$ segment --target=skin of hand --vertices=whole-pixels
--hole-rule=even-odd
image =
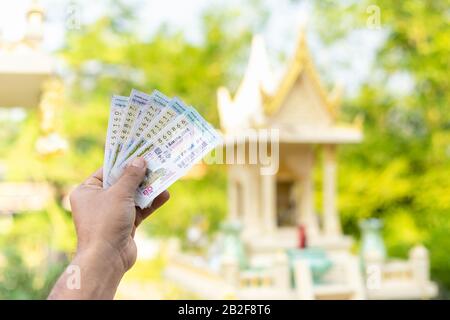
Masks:
[[[137,248],[134,239],[135,232],[140,223],[169,199],[169,194],[166,190],[157,197],[149,208],[142,209],[135,207],[134,195],[137,188],[144,178],[146,166],[144,158],[136,158],[125,170],[120,179],[108,189],[102,189],[102,169],[97,171],[70,194],[70,201],[78,241],[76,254],[71,264],[59,279],[50,294],[48,299],[113,299],[118,285],[125,272],[134,265],[137,255]],[[78,274],[79,286],[74,287],[67,284]]]

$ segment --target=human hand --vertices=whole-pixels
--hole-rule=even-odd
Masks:
[[[70,196],[70,200],[78,241],[77,251],[83,251],[94,247],[120,259],[125,272],[135,263],[137,252],[136,246],[133,238],[138,225],[154,211],[167,201],[170,195],[166,190],[155,199],[150,207],[143,210],[135,207],[134,198],[135,191],[144,178],[145,172],[145,160],[141,158],[136,158],[116,183],[108,189],[102,189],[102,170],[100,169],[74,190]]]
[[[132,267],[136,260],[137,252],[134,236],[136,229],[141,222],[169,199],[169,194],[166,190],[157,197],[149,208],[142,209],[135,207],[134,198],[135,191],[144,178],[146,167],[144,158],[137,158],[127,167],[119,180],[107,190],[102,188],[102,169],[97,171],[70,194],[70,202],[78,240],[77,251],[73,264],[79,266],[85,274],[85,279],[93,284],[93,288],[84,288],[84,294],[73,295],[69,294],[65,295],[66,290],[59,288],[58,283],[49,298],[112,298],[119,282],[124,273]],[[98,289],[103,285],[102,280],[107,286],[102,290]]]

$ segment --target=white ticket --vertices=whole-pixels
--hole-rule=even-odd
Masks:
[[[114,95],[111,100],[110,113],[108,124],[106,139],[104,156],[103,175],[103,187],[105,187],[106,183],[109,173],[109,167],[111,160],[112,152],[116,145],[124,111],[127,105],[128,97]]]
[[[165,95],[158,91],[154,90],[151,95],[150,101],[147,105],[143,106],[141,112],[136,121],[129,135],[126,140],[120,153],[117,159],[120,159],[122,153],[127,150],[130,146],[134,144],[137,139],[140,139],[141,135],[144,134],[149,125],[162,110],[168,105],[169,99]]]
[[[133,89],[129,98],[120,96],[113,96],[112,100],[105,147],[103,174],[103,187],[106,188],[119,179],[126,167],[134,159],[139,156],[145,158],[147,165],[145,177],[135,193],[135,204],[142,208],[148,207],[157,196],[182,176],[216,146],[222,142],[220,135],[210,124],[203,119],[193,107],[188,107],[180,100],[176,98],[170,100],[164,95],[156,90],[150,95],[138,91]]]
[[[192,109],[185,114],[180,116],[174,121],[169,124],[155,139],[155,146],[149,149],[144,156],[147,164],[147,171],[144,180],[139,187],[135,195],[135,199],[136,205],[142,208],[148,207],[157,196],[182,176],[194,165],[221,142],[220,136],[195,110]]]
[[[137,120],[141,114],[142,109],[149,105],[152,97],[149,95],[134,89],[133,89],[128,100],[127,106],[126,106],[120,127],[121,128],[118,135],[117,142],[114,147],[111,156],[111,160],[109,164],[109,169],[111,173],[120,152],[132,129],[134,124]]]
[[[179,115],[189,110],[179,99],[175,98],[170,101],[166,107],[162,109],[160,113],[148,124],[143,133],[136,136],[133,140],[132,144],[122,151],[118,158],[116,162],[116,167],[122,166],[122,163],[128,160],[132,157],[133,158],[140,156],[145,152],[143,151],[137,153],[138,150],[146,150],[141,148],[145,143],[149,141],[161,131],[168,123],[174,119]]]

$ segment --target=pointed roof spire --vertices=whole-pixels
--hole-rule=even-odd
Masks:
[[[32,14],[39,14],[43,16],[44,16],[44,11],[43,7],[40,4],[39,0],[33,0],[30,6],[27,11],[27,17],[28,17]]]
[[[242,81],[240,86],[236,94],[236,99],[250,86],[258,86],[265,91],[270,91],[273,86],[273,79],[269,61],[267,54],[266,46],[263,37],[258,34],[253,37],[252,42],[250,53],[249,61]]]
[[[34,47],[38,47],[42,43],[43,37],[43,27],[45,15],[43,7],[40,4],[38,0],[33,0],[28,10],[26,15],[27,19],[27,30],[25,35],[24,40]]]
[[[362,138],[361,127],[361,120],[349,125],[339,124],[336,118],[343,88],[337,85],[330,95],[322,85],[307,46],[305,24],[301,24],[296,43],[295,51],[280,81],[277,85],[276,90],[272,90],[276,81],[271,72],[266,53],[263,39],[259,36],[255,36],[252,43],[250,56],[246,71],[234,98],[231,97],[229,91],[225,88],[219,88],[218,93],[218,102],[221,123],[226,135],[232,138],[236,136],[239,137],[248,128],[270,128],[279,129],[280,141],[288,143],[352,143],[359,142]]]
[[[299,29],[294,55],[288,67],[286,72],[272,98],[268,102],[265,107],[265,110],[268,115],[272,115],[277,112],[286,97],[293,87],[297,79],[305,72],[307,73],[316,89],[319,96],[328,113],[335,119],[336,113],[335,106],[329,98],[328,94],[322,85],[320,78],[312,60],[307,44],[306,33],[306,24],[301,22]]]
[[[265,92],[271,92],[274,86],[272,73],[267,55],[265,44],[261,35],[255,35],[252,41],[249,60],[244,76],[233,100],[228,91],[224,88],[219,89],[218,94],[220,115],[222,127],[228,131],[235,129],[239,129],[252,127],[260,125],[264,121],[263,102],[262,94]]]

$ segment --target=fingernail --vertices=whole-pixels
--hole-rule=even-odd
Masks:
[[[144,168],[145,166],[145,161],[142,157],[138,157],[134,159],[131,164],[132,166],[140,168]]]

